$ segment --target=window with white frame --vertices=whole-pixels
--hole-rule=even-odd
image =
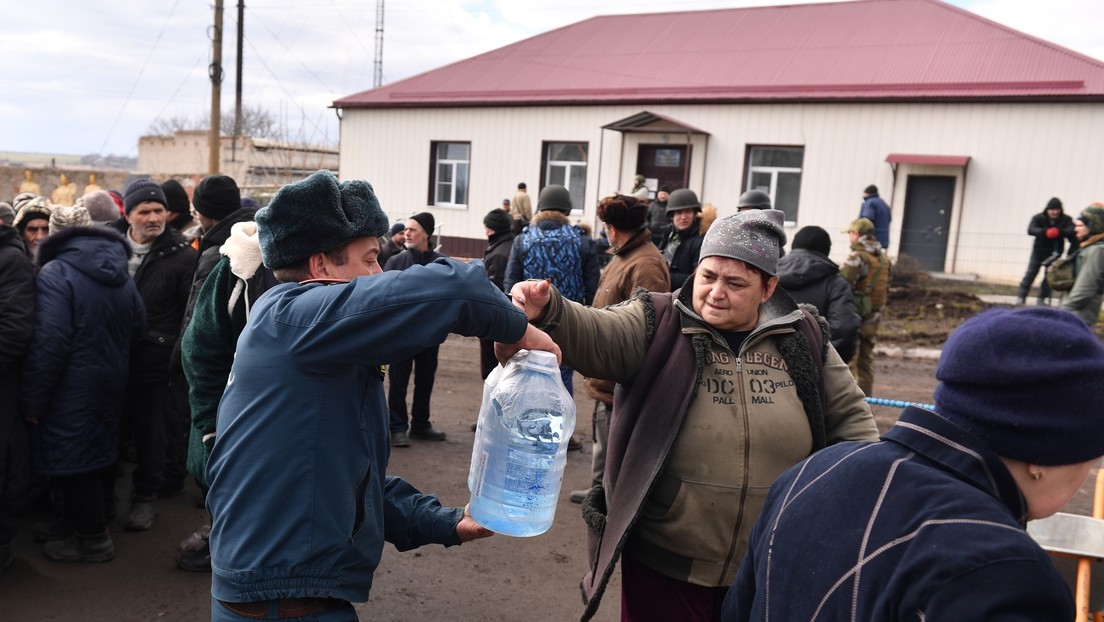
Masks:
[[[561,185],[568,189],[571,197],[573,208],[572,214],[583,214],[588,150],[588,143],[576,143],[546,142],[543,155],[544,163],[544,185],[556,184]]]
[[[431,175],[432,183],[429,202],[432,206],[463,207],[468,204],[470,153],[470,143],[452,142],[436,142],[431,142]]]
[[[789,224],[796,224],[804,147],[756,146],[749,147],[746,190],[758,189],[766,192],[771,196],[773,207],[785,212],[785,221]]]

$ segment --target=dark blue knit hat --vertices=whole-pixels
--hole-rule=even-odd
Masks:
[[[132,182],[125,189],[123,195],[125,212],[128,214],[139,204],[145,202],[158,202],[167,209],[168,207],[168,202],[161,186],[149,179],[140,179]]]
[[[1104,455],[1104,412],[1099,403],[1104,392],[1104,347],[1084,322],[1068,311],[1047,307],[987,310],[965,321],[946,341],[935,375],[940,382],[935,393],[936,409],[941,415],[982,439],[997,455],[1037,465],[1061,465],[1082,463]]]
[[[360,237],[378,237],[388,230],[388,219],[382,210],[372,187],[367,181],[355,180],[339,183],[335,175],[329,171],[318,171],[305,179],[282,187],[267,206],[259,210],[256,215],[258,237],[265,266],[273,270],[294,265],[317,253],[330,251]]]

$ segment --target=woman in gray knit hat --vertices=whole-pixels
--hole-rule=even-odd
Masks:
[[[625,303],[599,309],[572,303],[544,281],[523,281],[510,290],[515,303],[562,348],[564,362],[587,376],[617,381],[602,484],[592,487],[583,502],[584,518],[590,527],[591,572],[582,580],[587,620],[595,613],[617,562],[622,561],[622,619],[718,619],[724,595],[746,550],[747,538],[771,483],[784,470],[820,448],[844,440],[875,440],[878,432],[861,390],[821,330],[823,324],[776,285],[779,249],[786,241],[781,210],[754,210],[717,220],[703,238],[698,268],[678,291],[640,293]]]

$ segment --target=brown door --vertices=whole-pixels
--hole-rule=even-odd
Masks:
[[[645,144],[639,146],[638,157],[638,169],[635,173],[644,175],[648,179],[657,178],[656,188],[666,185],[672,190],[686,187],[688,182],[690,146],[686,145],[675,145]]]

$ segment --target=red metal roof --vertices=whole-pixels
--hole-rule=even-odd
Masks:
[[[886,157],[886,162],[891,163],[921,164],[928,165],[961,166],[966,166],[971,158],[970,156],[938,155],[910,154],[903,154],[891,153]]]
[[[680,103],[774,101],[1057,100],[1104,100],[1104,63],[935,0],[860,0],[852,2],[596,17],[543,34],[379,88],[336,99],[334,108],[419,106],[534,105],[550,103]]]

